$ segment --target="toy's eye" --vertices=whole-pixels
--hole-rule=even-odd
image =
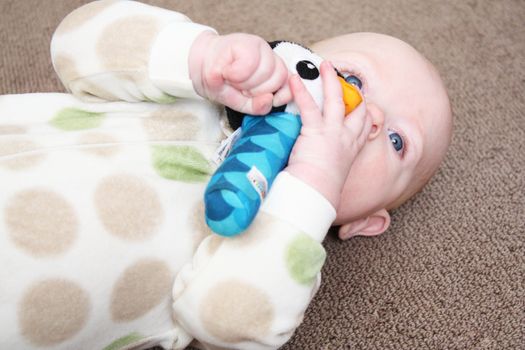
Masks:
[[[357,76],[353,75],[348,75],[345,79],[346,82],[355,86],[359,89],[362,89],[363,84],[362,82]]]
[[[404,144],[403,138],[402,137],[399,133],[391,131],[389,131],[388,135],[396,152],[403,152]]]
[[[320,74],[318,68],[311,62],[307,60],[302,60],[304,61],[299,61],[296,66],[296,68],[297,72],[302,79],[311,80],[318,78]]]

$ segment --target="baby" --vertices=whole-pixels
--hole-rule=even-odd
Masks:
[[[344,239],[357,235],[373,236],[384,232],[389,226],[390,218],[387,210],[396,208],[420,190],[436,171],[444,156],[450,142],[451,130],[451,111],[445,88],[438,73],[428,60],[407,44],[389,36],[371,33],[355,33],[332,38],[313,45],[313,50],[334,64],[336,68],[361,89],[367,104],[357,111],[344,124],[342,119],[332,121],[331,115],[344,116],[340,107],[341,96],[337,82],[333,78],[325,77],[327,104],[323,112],[319,111],[300,84],[300,79],[292,77],[291,86],[295,100],[301,109],[303,128],[286,171],[310,185],[325,196],[337,210],[335,224],[342,225],[339,231],[339,237]],[[274,71],[257,89],[247,90],[254,95],[258,92],[267,92],[253,99],[254,104],[253,111],[264,113],[269,107],[258,109],[260,105],[269,104],[272,87],[276,92],[282,79],[282,68],[278,61],[252,69]],[[286,86],[275,94],[273,105],[279,105],[288,102],[292,95]],[[246,81],[230,84],[242,91],[256,82],[253,77]],[[247,63],[258,62],[257,50],[246,49]],[[238,44],[246,48],[250,47],[250,37],[239,37]],[[202,89],[198,83],[203,75],[197,71],[193,75],[197,77],[196,90]],[[239,100],[247,103],[252,101],[239,93]],[[210,67],[218,59],[212,55],[208,59]],[[332,110],[331,102],[339,104],[339,108]],[[225,98],[221,102],[227,105],[233,101]],[[353,130],[340,129],[341,124]],[[196,50],[198,55],[203,54],[205,50]],[[191,62],[197,64],[201,61],[197,58]],[[251,77],[252,71],[245,75]],[[239,110],[244,106],[236,105]]]
[[[321,242],[332,224],[340,225],[339,236],[344,239],[357,235],[377,235],[387,230],[390,221],[388,211],[404,202],[427,182],[442,160],[450,139],[451,114],[446,92],[435,68],[411,47],[395,38],[376,34],[352,34],[323,41],[312,48],[327,60],[321,66],[325,100],[321,111],[296,76],[289,76],[282,62],[262,39],[248,34],[217,35],[213,29],[193,23],[179,13],[128,1],[97,1],[84,6],[67,16],[55,32],[51,47],[53,65],[70,94],[36,94],[0,96],[0,324],[0,349],[143,349],[159,345],[168,349],[183,349],[195,338],[204,349],[276,349],[288,340],[302,320],[304,312],[318,288],[325,255]],[[294,99],[300,109],[303,126],[286,169],[278,176],[253,224],[241,235],[230,240],[211,234],[204,224],[202,197],[207,180],[214,169],[209,160],[227,131],[221,122],[221,108],[201,97],[249,114],[263,114]],[[364,101],[346,117],[335,68],[362,91]]]
[[[366,112],[372,120],[372,129],[363,148],[353,161],[346,182],[342,188],[335,224],[340,224],[339,237],[343,239],[359,234],[369,236],[379,234],[386,230],[390,221],[388,210],[398,207],[421,189],[436,171],[443,159],[450,142],[452,127],[452,114],[446,90],[438,73],[431,63],[410,46],[400,40],[388,36],[370,33],[355,33],[332,38],[313,45],[313,50],[332,62],[341,72],[354,76],[361,89],[366,101]]]

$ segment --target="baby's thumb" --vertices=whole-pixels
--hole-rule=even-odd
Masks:
[[[367,107],[364,99],[358,106],[345,117],[344,123],[348,128],[352,129],[356,132],[357,136],[363,128],[365,128],[367,124]]]
[[[237,58],[223,68],[222,73],[223,79],[230,83],[237,84],[244,82],[249,79],[255,69],[252,66],[253,62],[249,63],[245,60]]]
[[[360,103],[347,114],[345,120],[347,120],[351,118],[364,118],[364,117],[366,114],[366,103],[364,99],[362,99]]]
[[[252,102],[251,107],[252,105],[253,110],[250,114],[259,115],[263,115],[267,114],[271,111],[272,107],[273,98],[273,94],[269,93],[259,95],[252,98]]]
[[[269,93],[253,97],[246,96],[241,92],[235,88],[227,84],[225,84],[219,94],[220,98],[217,101],[236,111],[243,113],[254,115],[263,115],[269,113],[272,107],[272,101],[273,95]]]

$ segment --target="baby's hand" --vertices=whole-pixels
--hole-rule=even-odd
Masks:
[[[345,118],[345,108],[342,96],[342,90],[334,69],[331,64],[325,61],[321,65],[321,76],[323,80],[324,106],[322,112],[318,107],[298,77],[293,75],[290,80],[290,87],[296,103],[299,108],[303,125],[299,136],[292,150],[288,166],[285,170],[314,188],[329,200],[334,207],[338,206],[342,189],[354,160],[366,141],[371,129],[371,119],[366,112],[364,100]]]
[[[273,93],[287,88],[288,71],[283,61],[276,55],[268,44],[262,38],[252,35],[239,33],[221,36],[208,31],[199,36],[193,45],[190,54],[190,75],[195,89],[199,95],[227,106],[237,111],[249,114],[267,114],[272,108]],[[291,95],[280,92],[280,96]]]

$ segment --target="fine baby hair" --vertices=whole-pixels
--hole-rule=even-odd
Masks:
[[[276,176],[287,164],[291,150],[300,132],[301,122],[298,108],[293,101],[286,105],[274,107],[268,115],[262,116],[245,115],[227,108],[228,117],[231,128],[241,127],[234,133],[232,147],[224,160],[209,181],[204,196],[206,222],[213,232],[225,236],[234,236],[246,230],[255,217]],[[321,109],[323,104],[323,88],[319,68],[323,59],[300,44],[284,41],[276,41],[269,44],[278,56],[282,58],[290,73],[298,75],[315,102]],[[347,115],[361,102],[361,97],[356,87],[348,83],[339,74]]]

